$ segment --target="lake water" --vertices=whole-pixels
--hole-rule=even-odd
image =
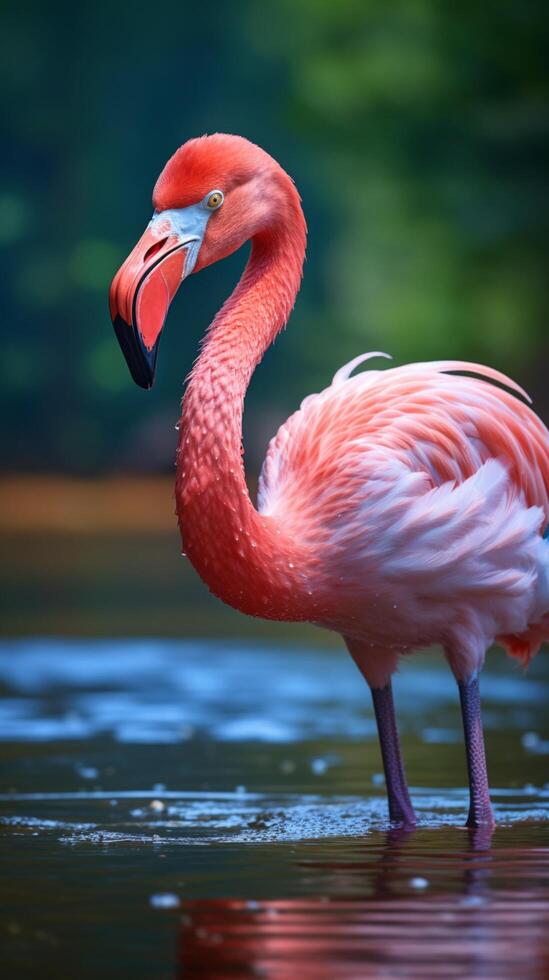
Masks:
[[[497,826],[493,835],[463,828],[466,812],[465,767],[457,691],[441,656],[417,656],[405,664],[394,685],[406,767],[420,825],[413,833],[394,832],[388,827],[381,766],[368,690],[345,651],[231,640],[22,640],[0,643],[0,736],[3,759],[0,804],[3,865],[2,883],[3,976],[195,978],[254,977],[281,978],[444,977],[549,977],[549,745],[547,660],[541,655],[525,676],[502,655],[491,653],[482,681],[488,759]]]

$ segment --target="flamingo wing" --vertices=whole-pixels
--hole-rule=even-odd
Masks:
[[[338,600],[341,609],[350,596],[350,613],[339,613],[326,602],[318,620],[341,616],[346,620],[336,626],[349,634],[349,621],[367,620],[368,637],[383,643],[389,597],[393,600],[391,634],[401,635],[402,648],[434,642],[479,648],[499,634],[513,654],[526,659],[549,631],[549,544],[541,538],[549,518],[549,433],[532,409],[516,396],[528,397],[511,379],[483,366],[459,361],[423,363],[348,376],[361,358],[338,371],[330,388],[307,398],[271,441],[260,479],[258,503],[261,513],[279,516],[292,534],[311,544],[330,583],[345,580],[345,593]],[[383,597],[377,619],[364,597],[370,588]],[[460,624],[452,637],[447,617],[450,603]]]

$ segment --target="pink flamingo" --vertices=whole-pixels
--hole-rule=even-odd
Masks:
[[[386,780],[391,821],[411,825],[416,821],[403,770],[390,681],[402,654],[440,643],[459,685],[470,787],[469,826],[493,823],[486,768],[478,683],[487,647],[496,639],[525,665],[549,635],[549,542],[542,537],[549,515],[549,432],[519,396],[529,399],[515,383],[492,368],[456,361],[422,363],[350,376],[353,369],[373,354],[360,356],[337,372],[330,387],[307,398],[272,440],[261,472],[256,510],[248,494],[242,460],[242,418],[244,397],[252,372],[290,315],[301,282],[307,228],[295,186],[283,169],[263,150],[241,137],[218,134],[188,141],[170,158],[153,191],[154,213],[146,231],[111,283],[110,306],[115,330],[135,381],[145,388],[152,386],[159,338],[170,303],[181,281],[252,240],[251,256],[241,279],[209,328],[183,397],[177,458],[176,502],[183,549],[212,592],[243,613],[275,620],[308,621],[340,633],[372,692]]]

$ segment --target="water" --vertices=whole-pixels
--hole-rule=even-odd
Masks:
[[[11,977],[210,977],[329,978],[396,977],[543,977],[549,975],[548,902],[549,733],[546,716],[548,676],[545,660],[539,657],[525,677],[503,657],[492,654],[482,684],[489,767],[498,827],[493,835],[464,830],[467,798],[457,690],[441,658],[422,655],[405,664],[394,685],[407,771],[420,826],[410,834],[389,829],[383,780],[368,692],[346,653],[236,641],[60,641],[51,639],[0,644],[0,730],[3,764],[0,799],[0,829],[4,855],[2,944]]]

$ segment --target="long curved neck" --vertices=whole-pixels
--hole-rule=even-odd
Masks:
[[[294,221],[253,239],[250,260],[237,287],[211,324],[183,400],[177,463],[176,502],[183,549],[212,592],[231,605],[249,614],[278,619],[305,619],[303,569],[305,560],[275,518],[259,514],[251,502],[245,479],[242,456],[242,421],[244,397],[253,371],[291,312],[301,280],[306,230],[299,203],[294,210]]]

